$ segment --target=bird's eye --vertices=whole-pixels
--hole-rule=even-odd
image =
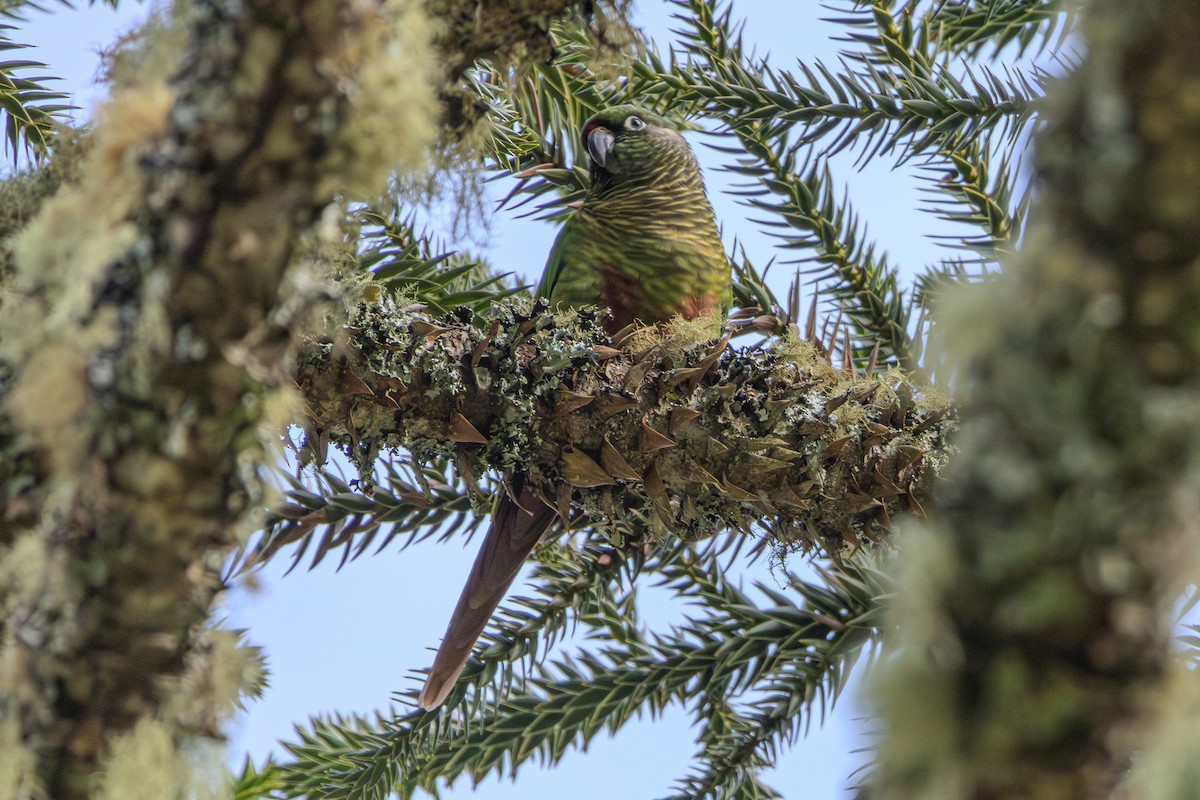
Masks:
[[[644,121],[639,117],[635,116],[631,116],[625,120],[625,126],[628,130],[632,130],[634,131],[643,129],[645,125]]]

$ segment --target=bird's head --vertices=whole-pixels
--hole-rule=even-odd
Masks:
[[[592,182],[604,184],[672,184],[698,173],[695,158],[686,141],[672,122],[650,111],[634,105],[619,105],[601,111],[587,120],[582,129],[582,142],[590,157]]]

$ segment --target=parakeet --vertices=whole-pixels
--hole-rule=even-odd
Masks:
[[[727,309],[731,300],[730,270],[694,153],[675,127],[668,120],[635,106],[620,105],[598,113],[586,122],[581,135],[591,161],[591,182],[581,208],[566,222],[552,250],[537,294],[556,304],[572,306],[599,304],[611,313],[607,326],[612,333],[635,321],[652,324],[679,315],[690,318],[717,309]]]
[[[732,292],[730,269],[695,155],[675,126],[662,117],[631,104],[601,110],[584,124],[580,138],[590,158],[590,183],[581,206],[565,223],[554,244],[536,294],[559,306],[601,305],[610,312],[605,326],[611,334],[635,321],[651,325],[678,315],[689,319],[730,306]],[[465,665],[473,645],[534,547],[558,518],[555,511],[514,480],[515,499],[501,492],[490,525],[418,700],[425,710],[433,710],[445,700]]]

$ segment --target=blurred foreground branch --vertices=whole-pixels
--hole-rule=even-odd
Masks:
[[[187,796],[190,749],[175,747],[186,734],[213,737],[246,680],[211,681],[180,673],[207,663],[213,649],[200,631],[220,584],[217,572],[261,500],[255,465],[271,451],[260,439],[260,426],[281,416],[278,363],[289,338],[272,321],[295,237],[332,199],[335,186],[381,186],[390,168],[416,158],[431,133],[432,92],[423,82],[424,17],[413,3],[353,4],[324,0],[223,2],[198,0],[187,13],[187,42],[175,82],[168,87],[153,76],[110,101],[77,181],[61,188],[17,240],[3,308],[0,440],[6,461],[4,523],[0,530],[0,746],[4,797]],[[233,696],[188,697],[215,682]],[[385,118],[387,140],[370,137]],[[409,116],[398,119],[393,103],[404,103]]]
[[[1200,3],[1096,1],[1086,19],[1086,61],[1058,88],[1053,122],[1035,143],[1042,187],[1025,241],[1003,277],[946,302],[942,321],[947,347],[963,369],[963,426],[955,442],[961,447],[928,525],[902,543],[896,658],[889,660],[878,692],[887,729],[876,786],[884,798],[1096,798],[1113,796],[1153,726],[1169,666],[1172,607],[1195,565],[1196,497],[1200,495],[1200,199],[1200,108],[1190,99],[1200,80],[1194,45],[1200,35]],[[1193,755],[1158,765],[1151,786],[1176,788],[1171,797],[1196,797]]]

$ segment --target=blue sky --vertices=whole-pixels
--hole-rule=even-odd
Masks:
[[[427,542],[402,552],[391,550],[347,564],[339,573],[330,564],[282,577],[285,561],[263,573],[259,593],[237,592],[223,609],[231,624],[250,629],[249,640],[266,648],[272,673],[265,699],[254,704],[232,725],[231,758],[237,762],[246,751],[258,762],[311,715],[386,709],[391,692],[415,686],[415,670],[427,666],[473,557],[473,548]],[[683,710],[673,709],[657,720],[642,719],[612,738],[598,738],[586,752],[572,752],[556,768],[524,767],[517,785],[491,776],[476,790],[461,782],[443,797],[570,798],[653,797],[667,793],[674,780],[686,774],[697,746]],[[927,236],[949,230],[919,207],[921,199],[911,176],[884,163],[856,172],[851,154],[834,161],[834,168],[872,232],[907,274],[938,258],[937,247]],[[92,83],[99,49],[144,16],[146,7],[125,1],[117,13],[101,6],[34,16],[14,38],[40,45],[15,57],[46,61],[79,105],[89,110],[105,93]],[[788,798],[844,798],[847,777],[863,757],[850,752],[863,744],[854,698],[844,698],[824,725],[815,719],[808,737],[781,755],[779,767],[765,778]],[[781,0],[741,0],[736,12],[746,20],[745,38],[780,67],[790,68],[798,57],[836,62],[835,28],[820,21],[821,4]],[[501,216],[494,223],[487,253],[495,265],[535,281],[556,230],[550,224]],[[693,133],[727,238],[742,240],[756,263],[765,265],[775,253],[770,239],[746,219],[755,215],[718,191],[729,182],[716,155]],[[664,52],[671,38],[673,6],[642,0],[635,16]],[[662,592],[647,590],[646,614],[657,622],[680,618],[683,610],[664,601]],[[760,564],[746,570],[745,583],[758,579],[774,587],[781,582]],[[775,278],[781,291],[789,274],[781,268]]]

